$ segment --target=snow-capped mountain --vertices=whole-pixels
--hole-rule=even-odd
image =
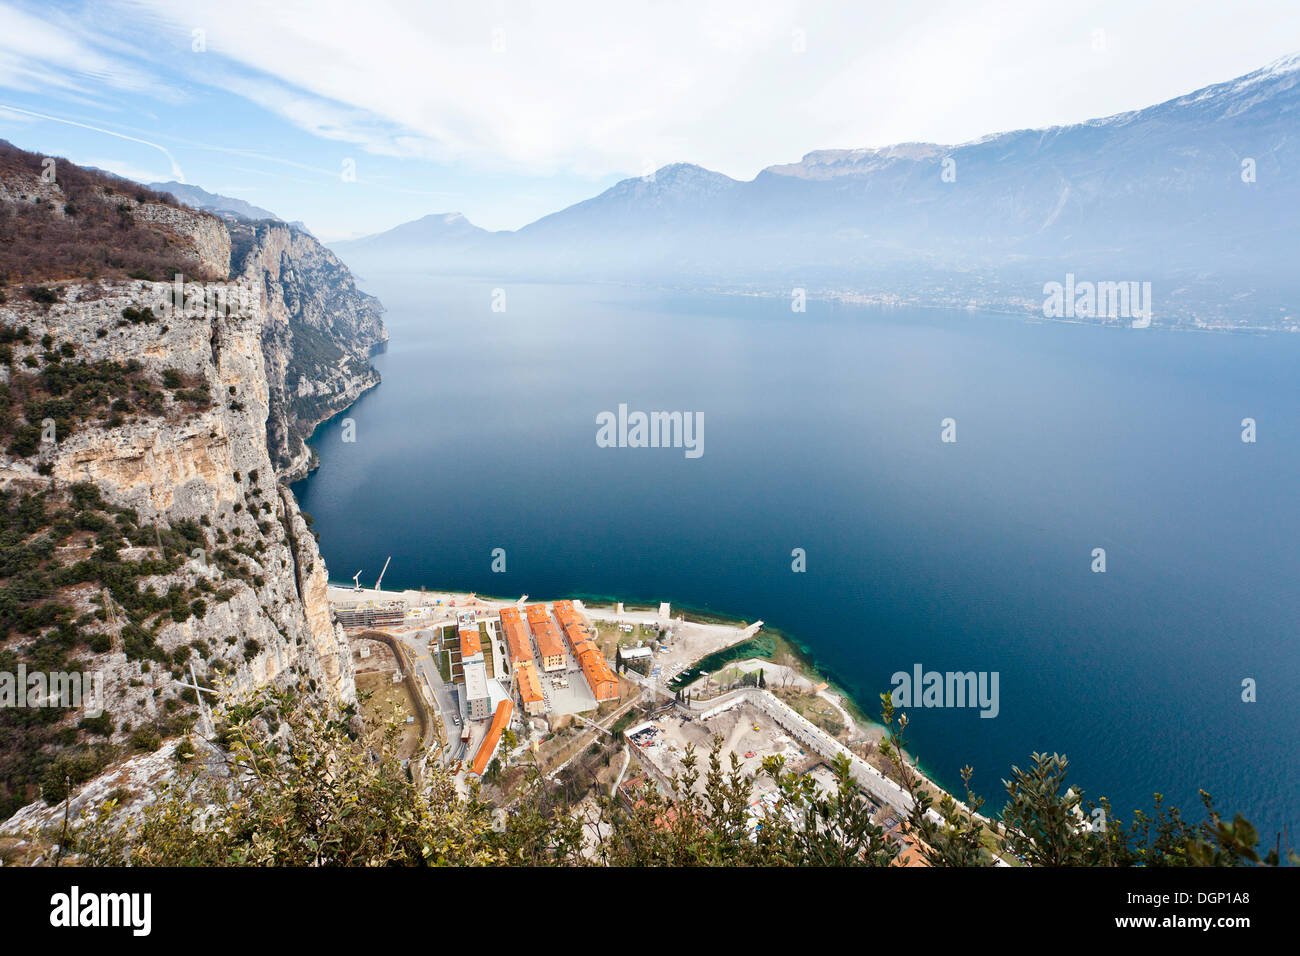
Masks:
[[[1171,293],[1242,305],[1267,315],[1287,311],[1300,244],[1292,221],[1300,203],[1300,53],[1252,73],[1150,107],[1069,126],[1005,132],[955,146],[911,142],[878,149],[818,150],[793,163],[770,166],[747,183],[685,163],[668,166],[647,177],[632,178],[512,233],[471,232],[438,240],[441,256],[422,267],[544,279],[609,278],[753,286],[793,284],[828,290],[884,292],[933,286],[996,289],[1002,298],[1040,298],[1042,284],[1070,272],[1113,281],[1152,280]],[[401,266],[406,250],[398,239],[427,219],[382,234],[392,241],[337,244],[340,255],[360,270]]]
[[[579,234],[597,222],[613,229],[661,228],[678,224],[688,227],[694,224],[701,204],[710,205],[727,201],[744,183],[687,162],[664,166],[650,175],[622,180],[599,195],[542,218],[520,230],[522,235],[553,237],[566,234]]]

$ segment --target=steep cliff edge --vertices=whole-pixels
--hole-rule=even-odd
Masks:
[[[232,274],[264,290],[262,342],[270,393],[267,439],[273,462],[283,481],[292,481],[305,475],[316,464],[305,442],[317,425],[349,406],[365,391],[379,384],[379,376],[367,360],[373,350],[388,341],[378,300],[358,290],[346,266],[309,234],[282,222],[230,223],[234,246]]]
[[[39,797],[48,804],[132,753],[147,752],[193,725],[198,715],[190,668],[204,687],[250,687],[274,682],[350,704],[356,694],[349,648],[327,604],[325,563],[290,491],[276,477],[306,469],[305,433],[378,381],[364,359],[372,344],[386,340],[376,300],[357,292],[345,268],[309,236],[280,224],[258,224],[232,236],[220,220],[83,169],[65,173],[78,181],[77,199],[39,176],[41,158],[10,149],[0,161],[0,231],[60,242],[59,267],[42,276],[39,257],[0,249],[0,673],[63,673],[102,678],[102,713],[60,706],[0,706],[0,820]],[[77,228],[101,196],[110,233]],[[186,269],[183,283],[163,282],[174,266]]]

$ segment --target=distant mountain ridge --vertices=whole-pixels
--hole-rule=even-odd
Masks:
[[[908,142],[877,149],[816,150],[794,163],[772,165],[747,182],[681,162],[649,176],[623,180],[596,196],[551,214],[513,232],[485,232],[465,221],[460,229],[410,230],[408,225],[333,247],[359,273],[413,268],[505,278],[647,281],[774,292],[797,285],[815,293],[1026,311],[1041,310],[1043,284],[1072,273],[1098,280],[1151,280],[1156,286],[1156,322],[1296,328],[1294,264],[1300,249],[1289,211],[1300,207],[1300,187],[1291,171],[1300,163],[1300,57],[1297,53],[1251,73],[1149,107],[1071,125],[1000,133],[955,146]]]
[[[446,243],[460,243],[486,236],[488,232],[472,224],[459,212],[439,214],[431,214],[410,222],[404,223],[384,232],[354,239],[337,241],[329,246],[341,255],[347,252],[381,252],[392,249],[419,246],[434,246]]]
[[[238,220],[255,221],[281,219],[276,214],[239,199],[209,192],[197,186],[170,181],[149,184],[148,188],[171,195],[178,201],[199,210],[212,213],[228,220]]]

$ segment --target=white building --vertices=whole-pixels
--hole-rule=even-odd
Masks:
[[[467,716],[473,720],[487,719],[491,714],[491,700],[485,662],[480,658],[467,662],[464,666],[464,674]]]

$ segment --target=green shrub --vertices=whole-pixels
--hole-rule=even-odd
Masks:
[[[109,738],[113,732],[113,723],[111,715],[106,711],[96,717],[86,717],[81,719],[78,724],[78,729],[85,730],[90,733]]]
[[[147,727],[141,727],[132,732],[130,740],[132,748],[138,752],[154,752],[160,747],[162,742],[160,734],[154,729]]]

